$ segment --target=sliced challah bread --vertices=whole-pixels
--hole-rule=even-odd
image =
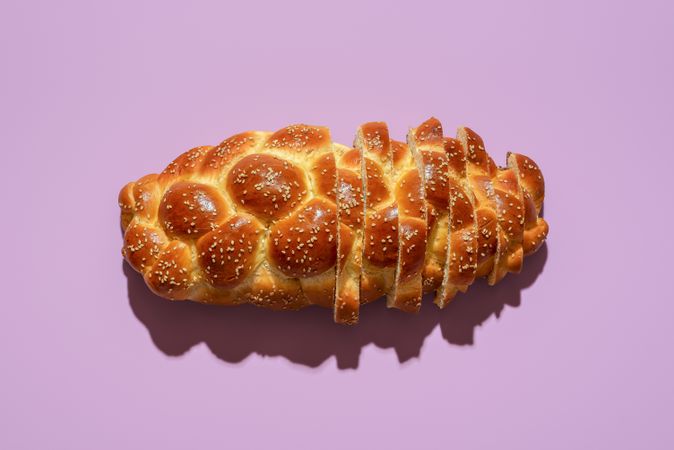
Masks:
[[[312,304],[333,308],[335,322],[350,324],[357,323],[360,305],[387,296],[387,306],[413,312],[420,310],[422,294],[435,291],[435,304],[444,308],[458,291],[465,291],[476,277],[487,276],[490,285],[521,269],[523,257],[537,250],[546,238],[549,226],[540,216],[544,195],[544,181],[539,167],[528,157],[509,152],[506,168],[498,168],[486,152],[482,139],[469,128],[460,128],[456,139],[444,137],[440,122],[433,117],[408,133],[407,143],[391,140],[386,124],[372,121],[359,127],[353,148],[332,142],[328,128],[296,124],[274,132],[246,132],[231,137],[214,147],[197,147],[182,154],[161,173],[148,175],[123,187],[119,195],[124,238],[123,255],[154,292],[169,299],[228,305],[247,303],[274,309],[298,309]]]

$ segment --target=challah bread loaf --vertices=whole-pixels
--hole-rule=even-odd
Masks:
[[[388,306],[412,312],[419,310],[423,293],[436,291],[435,303],[443,308],[458,291],[465,291],[477,276],[486,276],[491,284],[521,269],[523,257],[538,249],[547,236],[548,225],[540,216],[544,195],[544,181],[538,165],[523,155],[508,153],[506,168],[498,168],[486,152],[481,138],[470,129],[460,128],[457,139],[443,137],[441,123],[433,117],[408,133],[407,144],[390,139],[386,124],[372,121],[359,127],[353,148],[333,143],[328,128],[297,124],[274,132],[246,132],[231,137],[214,147],[197,147],[182,154],[161,173],[148,175],[126,185],[119,194],[124,240],[123,255],[156,294],[172,299],[227,305],[250,303],[272,309],[298,309],[312,304],[333,308],[335,322],[350,324],[358,322],[359,306],[386,295]]]

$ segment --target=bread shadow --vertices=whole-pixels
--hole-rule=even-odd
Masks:
[[[400,363],[419,356],[424,340],[439,325],[444,339],[454,345],[474,345],[475,329],[493,315],[499,316],[506,306],[519,307],[521,300],[521,291],[531,285],[543,270],[549,252],[545,243],[538,252],[526,259],[522,273],[508,276],[496,286],[490,287],[482,280],[478,280],[466,294],[460,294],[444,311],[434,307],[428,295],[419,314],[411,315],[385,307],[385,302],[381,300],[362,308],[359,325],[351,327],[333,324],[331,310],[315,307],[293,312],[276,312],[248,305],[233,307],[218,307],[189,302],[170,302],[155,296],[146,286],[141,276],[124,263],[123,270],[127,278],[129,302],[133,313],[147,328],[156,347],[168,356],[181,356],[195,345],[204,342],[217,357],[230,363],[238,363],[253,353],[268,356],[281,356],[295,363],[315,368],[334,355],[339,368],[358,368],[361,349],[371,343],[382,348],[394,348]]]

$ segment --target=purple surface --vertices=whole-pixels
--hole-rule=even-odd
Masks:
[[[199,3],[188,7],[156,2],[3,2],[0,11],[2,57],[0,114],[3,140],[2,217],[4,306],[0,318],[0,449],[238,448],[451,448],[472,449],[673,448],[674,304],[667,284],[673,246],[667,231],[671,219],[672,122],[674,118],[674,9],[671,2],[492,2],[381,4],[345,1],[326,4],[284,1],[273,4]],[[222,310],[191,304],[168,304],[148,294],[139,278],[123,267],[116,195],[123,183],[159,169],[184,150],[248,129],[274,129],[298,121],[331,126],[337,140],[349,144],[358,123],[386,119],[397,138],[432,114],[441,119],[448,131],[466,123],[483,135],[494,158],[502,164],[508,149],[528,154],[542,166],[547,185],[545,216],[552,226],[548,246],[525,262],[524,272],[489,290],[481,283],[441,313],[428,302],[416,318],[373,305],[363,309],[362,324],[352,329],[334,326],[327,310],[280,314],[245,307]]]

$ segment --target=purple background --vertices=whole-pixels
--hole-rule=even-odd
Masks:
[[[457,448],[468,449],[673,448],[674,306],[667,281],[672,263],[671,208],[672,127],[674,116],[674,8],[670,1],[448,2],[375,3],[355,1],[224,4],[196,2],[191,6],[154,2],[3,2],[0,8],[2,161],[3,308],[0,317],[0,447],[4,449],[237,448]],[[314,309],[294,314],[271,313],[253,308],[223,309],[163,302],[147,293],[138,276],[123,268],[116,196],[123,183],[163,168],[174,156],[195,145],[212,144],[244,129],[274,129],[298,121],[331,126],[336,140],[350,144],[357,124],[370,120],[386,120],[397,138],[432,114],[441,119],[449,132],[466,123],[483,135],[495,160],[502,164],[508,149],[531,155],[542,167],[547,185],[545,216],[552,226],[548,246],[525,262],[524,272],[489,290],[481,283],[441,313],[428,302],[416,318],[374,304],[364,309],[358,328],[335,327],[328,311]]]

